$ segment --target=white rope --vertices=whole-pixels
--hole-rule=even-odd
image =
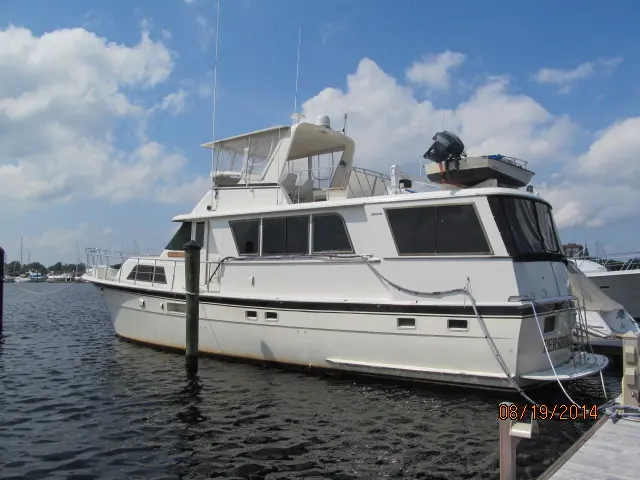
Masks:
[[[560,380],[558,376],[550,356],[546,342],[544,342],[544,335],[542,331],[535,307],[534,302],[530,301],[533,311],[537,327],[542,339],[545,351],[555,377],[560,387],[569,401],[575,405],[581,407],[571,397],[565,389]]]
[[[489,345],[498,363],[504,372],[507,378],[517,391],[528,401],[537,406],[541,405],[529,397],[518,384],[514,381],[506,363],[502,357],[489,332],[484,321],[478,312],[475,299],[469,290],[470,280],[467,276],[467,286],[464,288],[460,288],[442,291],[428,292],[422,292],[405,288],[391,281],[385,277],[376,269],[370,263],[367,257],[358,254],[354,256],[363,259],[377,277],[394,288],[408,294],[418,296],[439,296],[456,293],[465,295],[470,301],[478,322]],[[544,341],[544,336],[540,326],[538,317],[534,306],[534,302],[530,301],[532,306],[537,326],[549,361],[557,381],[569,401],[575,405],[579,406],[569,395],[563,387],[551,360],[547,347]],[[607,401],[603,406],[608,404]]]

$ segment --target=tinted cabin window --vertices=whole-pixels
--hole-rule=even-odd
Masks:
[[[437,222],[436,253],[441,254],[456,254],[463,253],[486,254],[491,252],[483,230],[473,205],[452,205],[448,206],[437,207]]]
[[[156,283],[160,283],[165,284],[167,283],[166,278],[164,267],[155,267],[153,282]]]
[[[132,280],[143,282],[150,282],[159,283],[166,284],[166,277],[164,267],[160,267],[151,265],[135,265],[131,272],[128,274],[127,279]]]
[[[312,249],[313,253],[329,252],[344,253],[353,253],[353,249],[345,223],[342,217],[338,214],[319,214],[313,216],[313,245]]]
[[[262,220],[262,255],[273,255],[284,254],[286,251],[286,218],[266,218]]]
[[[435,207],[421,207],[419,208],[400,208],[390,209],[386,211],[388,220],[396,245],[398,253],[402,255],[413,255],[436,254],[436,243],[437,211]]]
[[[518,260],[527,261],[550,260],[559,259],[563,257],[555,228],[552,219],[551,209],[546,203],[531,199],[513,196],[490,196],[488,200],[496,223],[509,255]]]
[[[202,247],[204,247],[205,231],[205,222],[200,222],[196,223],[196,229],[195,242]]]
[[[264,218],[262,221],[262,255],[279,255],[308,254],[309,222],[309,216],[296,216],[294,217],[272,218]]]
[[[309,254],[309,216],[298,216],[296,217],[287,217],[286,222],[286,231],[287,235],[286,242],[286,253],[291,254]]]
[[[169,250],[179,251],[184,250],[184,244],[188,242],[191,238],[191,222],[184,222],[164,249]]]
[[[255,255],[259,253],[259,230],[260,220],[256,219],[252,220],[233,221],[229,222],[230,227],[237,247],[238,253],[241,255]]]
[[[399,255],[468,254],[486,254],[490,253],[489,245],[473,205],[450,205],[444,206],[399,208],[385,210],[396,245]]]

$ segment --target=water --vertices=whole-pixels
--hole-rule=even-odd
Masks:
[[[4,479],[103,479],[120,478],[171,479],[219,478],[224,479],[286,479],[423,478],[427,479],[498,478],[498,443],[497,404],[503,400],[519,401],[518,396],[439,387],[429,387],[340,376],[313,375],[205,358],[201,359],[199,375],[186,374],[182,356],[126,343],[115,338],[106,309],[94,287],[87,284],[6,284],[5,289],[5,337],[0,342],[0,477]],[[518,473],[521,478],[536,478],[594,422],[551,421],[541,422],[539,436],[518,446]],[[568,390],[579,403],[603,402],[598,376]],[[533,393],[538,402],[563,402],[557,386]],[[620,389],[620,376],[613,373],[607,373],[606,384],[616,395]],[[27,289],[41,293],[58,292],[40,295],[23,291]]]

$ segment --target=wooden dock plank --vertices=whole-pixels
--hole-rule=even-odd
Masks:
[[[610,418],[605,418],[600,421],[585,436],[587,441],[579,442],[573,447],[546,471],[539,479],[566,480],[593,480],[598,479],[637,480],[638,476],[637,463],[640,458],[640,422],[626,419],[616,419],[615,423]]]

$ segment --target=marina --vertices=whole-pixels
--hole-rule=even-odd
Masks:
[[[520,19],[498,7],[502,32],[492,46],[473,27],[495,21],[485,7],[447,5],[438,9],[443,20],[423,27],[434,7],[337,4],[264,6],[262,2],[227,2],[230,36],[223,47],[222,111],[218,102],[220,0],[215,24],[209,20],[213,3],[186,0],[157,7],[104,3],[89,11],[44,9],[10,9],[11,22],[0,30],[7,45],[0,55],[12,79],[0,94],[5,152],[0,160],[4,226],[0,249],[0,478],[5,479],[105,479],[354,480],[362,478],[430,479],[569,480],[637,478],[640,436],[640,252],[608,254],[637,237],[633,224],[635,136],[640,117],[622,117],[636,52],[606,42],[624,29],[625,17],[596,41],[605,28],[581,34],[588,9],[521,12]],[[541,18],[549,30],[566,33],[584,48],[580,58],[567,45],[538,35]],[[564,241],[581,236],[606,236],[606,248]],[[294,86],[292,120],[283,122],[284,100]],[[299,22],[294,85],[292,25]],[[301,65],[305,93],[298,99]],[[309,34],[302,49],[302,23]],[[607,19],[594,9],[592,21]]]

